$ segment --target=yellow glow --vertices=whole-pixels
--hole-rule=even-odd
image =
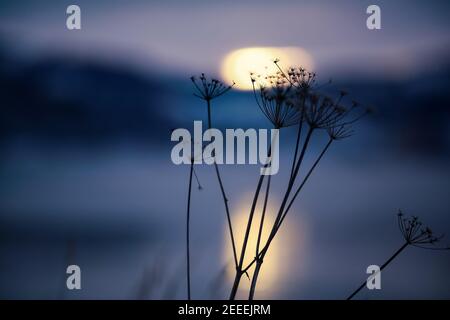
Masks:
[[[226,83],[236,82],[235,88],[242,90],[252,90],[252,85],[250,79],[250,72],[264,76],[268,74],[272,74],[278,70],[273,62],[276,58],[280,60],[280,66],[285,68],[292,67],[302,67],[308,70],[313,69],[314,65],[312,56],[308,52],[301,48],[297,47],[254,47],[250,48],[244,48],[233,51],[224,57],[221,69],[221,74]]]
[[[302,234],[302,240],[304,239],[305,231],[304,226],[298,227],[297,223],[288,217],[289,223],[283,223],[282,227],[273,241],[263,263],[258,280],[255,297],[259,299],[264,298],[271,298],[289,279],[289,273],[298,257],[304,250],[305,241],[299,241],[298,232]],[[233,226],[238,254],[238,260],[245,233],[251,202],[251,196],[247,196],[243,204],[232,218]],[[260,204],[255,212],[246,252],[244,267],[248,265],[255,256],[259,228],[262,210],[262,204]],[[278,206],[268,206],[262,234],[262,238],[260,248],[264,246],[271,230]],[[234,280],[235,272],[228,230],[226,228],[225,239],[225,258],[228,263],[227,273],[227,277],[230,282]],[[250,286],[250,280],[244,275],[241,280],[238,294],[242,298],[247,298]],[[254,271],[253,267],[249,269],[248,274],[251,278]],[[299,274],[300,266],[295,265],[295,273]],[[263,196],[260,196],[260,202],[263,202]]]

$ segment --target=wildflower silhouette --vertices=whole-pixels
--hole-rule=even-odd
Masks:
[[[278,211],[274,212],[275,218],[268,237],[263,245],[262,238],[262,232],[269,200],[271,176],[268,177],[265,191],[263,208],[259,225],[255,256],[249,264],[244,266],[246,251],[254,215],[264,181],[266,175],[260,175],[249,214],[239,259],[237,253],[227,198],[217,163],[214,161],[215,169],[225,207],[236,272],[229,299],[235,299],[242,275],[248,275],[249,269],[255,266],[251,280],[249,299],[253,299],[255,293],[258,277],[270,245],[280,228],[295,200],[317,166],[333,142],[347,138],[353,134],[352,125],[369,112],[365,109],[361,108],[358,103],[353,102],[348,106],[343,102],[348,93],[341,91],[335,100],[319,93],[315,74],[307,71],[303,68],[291,68],[284,72],[277,61],[273,61],[278,68],[276,73],[263,77],[259,75],[250,74],[254,95],[258,108],[276,129],[297,126],[297,137],[294,147],[293,158],[287,187]],[[209,79],[202,73],[200,77],[191,77],[195,90],[194,95],[206,102],[208,121],[208,129],[212,128],[211,101],[225,94],[233,87],[234,83],[228,86],[215,79]],[[317,131],[325,132],[329,138],[326,144],[302,179],[298,179],[301,167],[313,135]],[[189,252],[189,230],[190,202],[193,176],[197,177],[191,160],[187,210],[187,252],[188,266],[187,270],[188,286],[188,297],[190,298]],[[273,140],[268,150],[266,167],[268,167],[274,145]],[[297,182],[301,183],[295,190]],[[305,127],[306,134],[302,132]]]
[[[190,140],[183,140],[182,144],[183,143],[191,147],[190,154],[182,154],[190,165],[189,179],[188,184],[188,190],[186,220],[186,270],[187,292],[187,299],[190,300],[191,299],[190,264],[190,226],[191,204],[192,182],[194,176],[197,182],[198,190],[202,190],[202,186],[196,172],[194,167],[194,163],[202,157],[202,153],[198,154],[194,153],[195,150],[202,149],[194,147],[200,143]]]
[[[251,81],[256,102],[260,110],[273,125],[277,129],[292,126],[298,124],[300,120],[300,109],[295,107],[295,106],[290,98],[290,94],[292,89],[287,80],[279,72],[274,75],[269,75],[264,78],[265,81],[258,84],[259,88],[256,88],[257,77],[251,74]]]
[[[208,80],[203,72],[198,78],[194,76],[191,77],[191,81],[193,82],[194,86],[197,90],[197,93],[194,93],[195,96],[202,99],[206,101],[210,101],[224,94],[229,91],[233,87],[235,83],[229,86],[227,86],[220,81],[215,79]]]
[[[260,177],[256,190],[248,220],[239,262],[230,296],[231,300],[235,299],[242,275],[255,265],[252,277],[249,295],[251,301],[254,297],[258,278],[265,257],[272,242],[280,228],[295,200],[328,149],[333,141],[345,139],[353,134],[352,125],[369,113],[368,109],[362,109],[358,103],[352,102],[347,107],[343,100],[348,94],[342,90],[334,100],[318,92],[320,87],[316,85],[316,75],[301,68],[290,68],[285,73],[279,65],[279,60],[274,61],[279,70],[275,74],[264,77],[251,75],[254,93],[258,107],[275,128],[280,128],[297,125],[298,129],[290,175],[287,188],[268,237],[264,246],[260,246],[260,230],[258,235],[256,256],[247,266],[243,266],[247,242],[253,220],[254,212],[264,177]],[[296,189],[294,187],[298,179],[300,169],[314,133],[320,130],[325,131],[330,138]],[[267,187],[259,229],[262,230],[270,180]],[[307,130],[306,135],[302,139],[302,131],[305,126]],[[261,83],[257,89],[256,84],[259,79]]]
[[[228,86],[216,79],[208,79],[203,72],[199,77],[192,76],[191,80],[196,90],[197,91],[193,94],[206,102],[208,123],[208,129],[212,129],[212,114],[211,101],[216,98],[221,96],[231,90],[235,83]],[[214,165],[216,174],[219,184],[225,208],[230,238],[232,245],[233,254],[235,266],[238,266],[236,248],[232,224],[231,217],[228,204],[229,200],[226,194],[219,168],[215,160]],[[213,156],[215,156],[214,152]]]
[[[290,95],[292,87],[284,77],[279,72],[273,75],[267,75],[262,79],[261,75],[250,74],[250,78],[256,103],[260,110],[271,123],[275,129],[279,129],[295,125],[300,122],[300,112],[290,99]],[[237,268],[230,298],[233,299],[237,291],[241,277],[244,273],[248,277],[248,267],[244,269],[243,265],[254,215],[257,203],[265,175],[260,175],[253,200],[248,219],[243,242],[240,253],[239,263]],[[266,187],[263,207],[259,224],[256,247],[255,257],[258,257],[259,249],[261,244],[262,234],[266,214],[271,182],[271,175],[269,175]],[[275,139],[271,144],[268,151],[267,158],[271,159],[271,153]],[[265,165],[269,165],[269,160]]]
[[[434,250],[450,250],[450,247],[436,247],[436,245],[443,237],[443,235],[435,236],[433,232],[430,228],[423,225],[416,216],[406,218],[400,209],[398,215],[398,226],[405,242],[380,268],[380,273],[388,265],[405,249],[409,246],[419,247],[420,248]],[[350,300],[366,286],[366,280],[346,299]]]

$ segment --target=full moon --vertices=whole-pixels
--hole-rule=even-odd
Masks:
[[[250,73],[263,76],[274,73],[278,70],[274,63],[275,58],[280,60],[279,65],[285,68],[292,67],[302,67],[308,70],[314,69],[314,64],[312,56],[304,49],[297,47],[252,47],[238,49],[231,52],[224,57],[221,68],[221,74],[223,79],[230,84],[234,81],[236,83],[235,88],[242,90],[252,90],[252,84],[250,78]]]

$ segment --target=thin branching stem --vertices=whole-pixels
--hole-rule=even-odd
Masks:
[[[256,260],[256,264],[254,272],[252,277],[251,284],[249,292],[249,300],[253,300],[254,299],[254,295],[256,290],[256,286],[260,270],[262,266],[263,261],[261,257]]]
[[[402,235],[405,242],[402,247],[399,248],[380,268],[380,272],[390,263],[408,246],[412,246],[424,249],[435,250],[450,250],[450,247],[436,247],[435,244],[439,242],[443,237],[444,235],[436,236],[430,228],[426,226],[424,226],[417,216],[405,217],[400,209],[397,216],[398,222],[398,227]],[[366,282],[364,282],[346,299],[348,300],[352,299],[356,294],[364,288]]]
[[[291,208],[296,198],[301,191],[311,175],[314,170],[323,157],[326,152],[329,148],[331,144],[334,140],[330,139],[317,158],[311,167],[299,186],[290,201],[277,225],[275,227],[270,235],[268,241],[261,252],[264,256],[267,251],[269,246],[279,229],[287,214]]]
[[[194,161],[193,159],[191,160],[190,171],[189,179],[188,194],[187,206],[186,225],[186,248],[187,270],[187,296],[188,300],[191,300],[191,296],[190,275],[190,211],[191,197],[192,183],[193,177]]]
[[[236,247],[232,224],[231,217],[228,204],[228,198],[227,198],[223,184],[218,166],[216,162],[217,161],[214,161],[214,165],[216,174],[219,184],[221,192],[225,207],[228,225],[230,237],[232,245],[233,254],[235,266],[237,269],[238,264]],[[206,100],[207,104],[208,118],[208,129],[212,129],[211,110],[211,104],[210,99]]]
[[[293,174],[290,178],[289,183],[279,210],[273,225],[269,238],[273,235],[275,230],[279,220],[281,217],[293,186],[295,181],[295,179],[298,173],[309,143],[313,132],[314,128],[310,127],[306,136],[302,149],[300,156],[295,166]],[[256,265],[251,285],[249,299],[253,299],[253,297],[260,269],[263,262],[263,255],[260,254],[255,257]],[[265,248],[268,246],[266,244]],[[267,249],[264,250],[267,251]]]
[[[292,179],[293,174],[295,166],[297,159],[298,151],[300,143],[301,138],[301,134],[303,123],[304,112],[302,109],[301,115],[300,122],[299,120],[297,135],[295,149],[294,156],[291,169],[290,175],[290,179]]]
[[[272,241],[280,228],[283,221],[293,204],[296,198],[309,178],[316,167],[334,140],[330,138],[330,139],[317,158],[311,167],[293,196],[290,201],[277,225],[273,228],[271,233],[263,249],[259,253],[252,264],[256,262],[255,272],[253,273],[252,284],[250,290],[250,294],[249,299],[253,299],[253,297],[260,269],[265,256]]]
[[[248,268],[243,269],[243,265],[249,237],[253,220],[253,218],[260,192],[264,180],[265,174],[260,174],[252,204],[247,224],[246,230],[244,235],[244,239],[240,255],[239,263],[237,268],[235,278],[232,289],[230,295],[230,300],[234,300],[239,286],[240,280],[243,274],[247,274]],[[271,143],[267,155],[268,155],[267,159],[271,159],[264,165],[265,171],[271,161],[272,148],[276,139],[274,138]],[[270,188],[270,179],[266,190],[265,207],[268,199]]]
[[[244,237],[243,245],[241,250],[239,262],[236,271],[235,279],[233,285],[230,295],[230,300],[234,300],[239,286],[239,283],[243,273],[242,269],[244,261],[245,255],[246,250],[249,237],[252,223],[254,214],[256,207],[257,202],[263,181],[265,176],[261,174],[258,181],[251,208]]]
[[[261,241],[262,233],[264,224],[265,214],[267,209],[267,205],[270,189],[271,179],[271,175],[269,175],[267,183],[264,201],[260,224],[258,232],[258,233],[255,256],[255,261],[257,262],[256,267],[254,273],[259,273],[259,269],[262,263],[263,262],[259,260],[259,249]],[[254,294],[256,287],[256,281],[254,276],[253,275],[249,295],[249,300],[253,300]]]
[[[271,175],[269,175],[266,188],[264,202],[261,217],[257,240],[255,257],[257,257],[259,253],[259,249],[261,241],[262,233],[264,224],[266,209],[267,211],[267,205],[269,196],[271,180]]]
[[[256,268],[254,272],[257,273],[259,270],[262,261],[259,261],[259,251],[261,240],[264,224],[265,217],[269,195],[271,182],[271,175],[269,175],[267,183],[264,201],[261,217],[256,246],[255,259],[258,263],[257,262]],[[256,286],[256,282],[254,283],[253,284],[255,278],[253,276],[249,296],[249,300],[253,300],[253,298]]]
[[[290,209],[295,199],[298,195],[307,181],[310,176],[328,149],[331,144],[332,140],[327,143],[327,144],[322,151],[312,166],[303,180],[301,184],[297,189],[294,195],[294,196],[289,203],[278,225],[277,230],[277,232],[286,215]],[[268,241],[266,243],[262,249],[257,256],[261,256],[266,253],[267,250],[271,242],[276,234],[275,232],[275,235],[269,235]],[[253,265],[256,261],[258,259],[254,258],[243,270],[248,271]]]
[[[195,169],[194,167],[193,172],[194,176],[196,180],[198,189],[201,190],[203,188],[201,184]]]
[[[410,244],[407,242],[405,242],[387,261],[380,267],[380,272],[390,263]],[[364,281],[347,299],[347,300],[351,300],[354,296],[366,286],[367,281]]]
[[[311,127],[310,127],[306,136],[300,155],[295,167],[294,172],[292,176],[289,180],[288,187],[285,193],[284,197],[273,226],[272,231],[272,233],[274,229],[278,224],[284,211],[286,204],[291,192],[294,185],[295,180],[299,172],[300,167],[302,163],[307,149],[312,135],[315,128]]]
[[[306,183],[310,176],[329,148],[331,144],[334,140],[330,138],[328,142],[321,152],[320,154],[313,164],[305,177],[293,196],[288,205],[283,215],[278,224],[277,229],[279,229],[284,219],[294,202],[296,198]]]

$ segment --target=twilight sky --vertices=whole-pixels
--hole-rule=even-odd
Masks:
[[[444,56],[449,43],[447,13],[450,8],[448,1],[375,1],[381,7],[382,19],[382,31],[369,31],[366,27],[366,9],[373,1],[252,1],[230,1],[218,3],[198,0],[186,2],[177,0],[161,1],[41,1],[1,2],[0,7],[0,34],[16,46],[26,46],[28,52],[56,52],[61,51],[119,61],[150,69],[162,69],[166,72],[197,71],[217,72],[225,55],[233,50],[246,47],[263,46],[285,47],[290,46],[303,48],[313,56],[318,71],[332,74],[336,71],[386,77],[403,78],[430,67],[431,63]],[[82,13],[82,31],[68,31],[65,26],[65,8],[72,3],[80,5]]]

